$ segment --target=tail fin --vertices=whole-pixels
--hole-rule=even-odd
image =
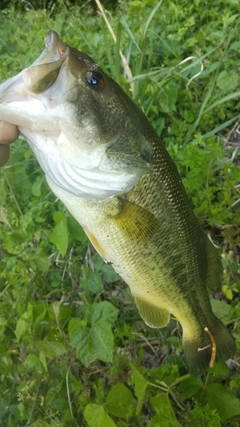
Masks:
[[[216,355],[215,362],[225,361],[230,358],[233,357],[236,352],[236,346],[233,338],[227,329],[224,325],[218,318],[214,316],[214,322],[212,322],[212,329],[209,328],[210,336],[208,332],[204,329],[201,334],[196,336],[196,339],[189,340],[185,339],[183,333],[183,346],[185,362],[188,370],[191,375],[196,377],[204,374],[206,371],[209,365],[213,355],[212,352],[213,350],[210,335],[212,336],[216,344]]]

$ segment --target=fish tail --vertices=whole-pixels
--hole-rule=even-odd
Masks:
[[[206,372],[209,366],[213,366],[215,361],[218,362],[223,362],[230,358],[232,358],[236,352],[236,346],[233,338],[230,333],[224,325],[215,315],[210,327],[204,327],[202,331],[198,332],[194,338],[188,339],[184,337],[184,330],[183,333],[183,347],[185,362],[188,370],[191,375],[195,377],[202,375]]]

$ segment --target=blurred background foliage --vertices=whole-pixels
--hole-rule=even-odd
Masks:
[[[216,364],[205,377],[196,379],[187,375],[182,357],[181,330],[174,318],[165,329],[152,330],[143,323],[132,301],[130,292],[109,265],[105,265],[88,242],[82,229],[50,191],[35,159],[21,138],[11,149],[11,159],[0,172],[0,423],[5,427],[27,426],[38,427],[58,426],[121,427],[167,427],[184,426],[234,427],[240,424],[240,388],[239,355],[227,364]],[[0,7],[0,73],[2,82],[33,62],[43,49],[43,39],[50,29],[57,31],[65,42],[92,56],[125,90],[145,112],[178,166],[196,215],[221,252],[224,272],[223,279],[212,301],[213,309],[231,330],[240,349],[240,302],[240,251],[239,220],[240,198],[240,150],[239,123],[240,89],[239,85],[240,49],[239,33],[240,25],[239,4],[237,0],[180,1],[125,0],[101,2],[116,38],[115,44],[103,17],[94,1],[2,1]],[[120,50],[124,54],[131,71],[130,76],[121,62]]]

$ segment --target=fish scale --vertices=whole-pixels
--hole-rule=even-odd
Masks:
[[[193,376],[204,374],[215,355],[212,348],[212,341],[216,343],[216,361],[223,361],[233,356],[236,350],[234,341],[228,330],[212,311],[207,289],[216,290],[220,283],[221,273],[221,262],[217,251],[199,225],[194,215],[176,166],[159,138],[143,113],[112,79],[87,55],[63,43],[56,32],[50,32],[45,39],[45,49],[33,65],[0,85],[0,120],[17,125],[39,161],[51,189],[83,227],[93,245],[106,262],[110,262],[118,273],[129,286],[140,313],[146,324],[156,328],[166,326],[171,313],[179,320],[183,331],[183,351],[187,368]]]

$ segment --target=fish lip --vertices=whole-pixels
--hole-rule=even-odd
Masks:
[[[69,47],[61,41],[60,37],[57,32],[56,32],[52,30],[50,31],[49,31],[44,40],[45,44],[45,48],[38,58],[31,64],[29,68],[36,65],[44,64],[56,61],[57,60],[62,59],[64,60],[67,56],[69,51]]]
[[[45,47],[45,49],[48,51],[56,48],[57,43],[60,39],[59,34],[52,30],[51,31],[50,30],[44,39]]]

